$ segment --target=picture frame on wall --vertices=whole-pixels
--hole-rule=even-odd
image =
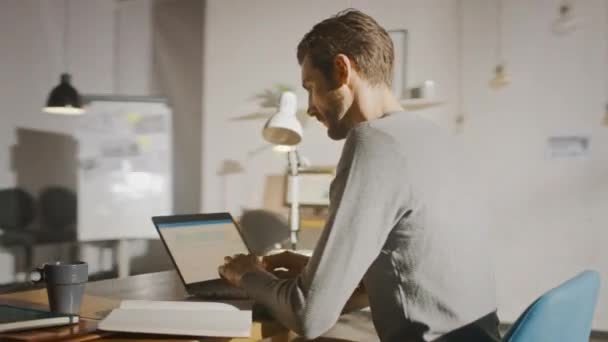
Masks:
[[[299,200],[300,206],[307,207],[329,207],[329,191],[331,183],[335,176],[335,168],[331,167],[318,167],[308,169],[299,173]],[[290,197],[291,193],[289,185],[288,177],[285,177],[286,182],[284,203],[287,205],[291,204]]]
[[[394,53],[393,79],[392,88],[395,95],[398,99],[405,99],[410,97],[407,88],[407,53],[408,31],[404,29],[395,29],[387,31],[393,43]]]

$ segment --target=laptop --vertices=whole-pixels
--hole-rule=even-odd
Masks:
[[[202,299],[249,299],[245,291],[231,285],[220,277],[218,273],[218,267],[224,264],[224,256],[231,256],[235,254],[249,254],[250,250],[237,224],[229,213],[211,213],[205,214],[162,216],[153,217],[152,220],[189,296]]]

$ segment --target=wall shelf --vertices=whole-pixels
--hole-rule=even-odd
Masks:
[[[436,99],[430,99],[417,98],[413,99],[400,99],[400,103],[405,109],[412,110],[420,110],[444,104],[444,101]]]

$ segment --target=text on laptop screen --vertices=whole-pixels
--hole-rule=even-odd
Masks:
[[[247,247],[243,242],[235,224],[229,219],[168,223],[159,224],[158,227],[164,241],[171,253],[175,263],[186,284],[190,284],[219,278],[217,268],[224,264],[224,257],[240,253],[248,254]]]

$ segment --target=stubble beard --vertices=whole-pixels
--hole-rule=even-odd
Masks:
[[[329,137],[333,140],[341,140],[346,138],[348,132],[348,128],[346,126],[346,118],[347,113],[344,102],[343,98],[337,91],[330,101],[326,117],[328,129],[327,133]]]

